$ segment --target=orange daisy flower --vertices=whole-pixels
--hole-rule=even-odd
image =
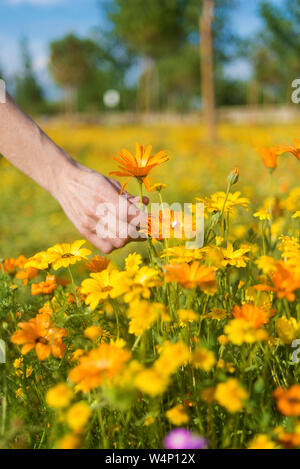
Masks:
[[[256,329],[269,322],[269,314],[265,309],[257,307],[252,304],[244,304],[241,306],[236,305],[233,310],[233,316],[237,319],[243,319],[252,325]]]
[[[287,152],[292,153],[299,161],[300,159],[300,141],[296,139],[294,139],[294,146],[290,145],[285,145],[279,144],[277,148],[277,154],[280,155]]]
[[[126,149],[122,149],[122,151],[118,153],[118,157],[113,157],[113,159],[119,163],[119,167],[121,171],[116,171],[110,172],[111,175],[115,175],[121,177],[130,177],[123,185],[121,189],[121,194],[132,177],[135,177],[144,183],[146,188],[150,193],[151,189],[151,185],[147,177],[150,171],[155,167],[165,162],[169,159],[164,151],[160,151],[151,157],[152,145],[148,145],[146,149],[144,145],[136,144],[136,153],[135,157]]]
[[[16,275],[16,278],[19,279],[23,279],[23,284],[24,286],[28,284],[28,281],[33,279],[34,278],[38,275],[38,271],[36,268],[30,267],[29,268],[22,270],[18,271]]]
[[[287,390],[283,388],[278,388],[274,391],[273,396],[277,401],[277,407],[279,411],[283,414],[287,416],[300,416],[300,385],[297,384],[292,386]]]
[[[4,271],[7,273],[14,273],[18,268],[22,269],[24,266],[27,260],[28,259],[24,256],[22,255],[17,258],[8,258],[4,260]]]
[[[94,273],[98,273],[101,272],[107,268],[110,262],[110,260],[105,258],[104,256],[95,255],[91,260],[91,261],[85,264],[86,268],[90,271]]]
[[[61,358],[64,354],[66,347],[62,340],[62,338],[67,336],[67,331],[64,329],[54,327],[51,322],[51,318],[49,314],[37,314],[37,317],[31,319],[27,322],[22,322],[18,323],[20,330],[16,331],[11,338],[11,342],[15,344],[22,345],[21,353],[24,355],[34,349],[40,361],[42,361],[49,357],[51,353],[55,358]]]
[[[263,160],[263,162],[266,168],[271,169],[275,169],[277,165],[278,152],[276,147],[272,147],[266,148],[267,147],[263,147],[259,149],[259,153]]]
[[[276,292],[277,297],[281,299],[283,298],[287,298],[287,300],[293,302],[296,298],[295,291],[300,289],[300,275],[296,273],[294,269],[286,264],[282,261],[278,261],[276,264],[276,270],[269,273],[269,276],[273,286],[266,284],[259,284],[254,286],[255,289],[259,291],[271,291]]]
[[[172,282],[177,282],[185,288],[190,289],[194,288],[198,286],[206,292],[214,293],[217,289],[217,283],[215,277],[215,273],[213,268],[202,265],[199,262],[195,261],[190,265],[186,263],[165,265],[164,269],[165,273],[165,278],[167,283]]]
[[[196,229],[197,225],[195,216],[192,214],[185,214],[180,211],[175,211],[168,208],[164,208],[158,211],[158,214],[148,216],[148,225],[146,228],[142,227],[141,232],[146,233],[153,239],[162,240],[166,238],[169,239],[188,239],[192,237],[196,234]]]
[[[31,294],[34,296],[40,294],[49,294],[53,292],[57,287],[56,278],[54,275],[50,276],[52,275],[46,277],[46,281],[41,282],[37,284],[32,284],[31,287]]]
[[[78,300],[79,303],[83,303],[85,301],[85,297],[81,294],[81,287],[76,287],[76,294],[77,298],[77,300],[74,294],[75,293],[71,293],[68,295],[67,302],[70,304],[75,304],[77,301]]]
[[[97,349],[91,350],[87,355],[79,357],[79,365],[72,370],[69,375],[71,381],[77,384],[77,389],[86,392],[101,385],[105,379],[109,379],[119,374],[122,369],[124,364],[130,359],[130,352],[120,347],[113,343],[108,344],[103,343]]]

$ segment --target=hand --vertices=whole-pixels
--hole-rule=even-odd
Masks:
[[[139,199],[126,192],[120,195],[121,185],[116,181],[102,175],[75,162],[73,162],[63,169],[59,177],[59,182],[56,186],[57,193],[53,194],[59,202],[69,219],[81,234],[105,254],[110,253],[113,249],[120,248],[132,240],[143,240],[145,237],[137,233],[139,226],[147,224],[147,214],[138,210]],[[99,204],[107,204],[111,207],[108,223],[107,217],[100,214],[99,207],[104,208]],[[105,229],[108,233],[106,237],[100,237],[99,233],[103,231],[105,224]],[[146,206],[149,202],[149,199],[145,196],[142,201]],[[122,202],[120,211],[120,198]]]

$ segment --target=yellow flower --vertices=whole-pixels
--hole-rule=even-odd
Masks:
[[[300,220],[300,211],[296,211],[292,216],[293,219],[299,218]]]
[[[162,394],[166,390],[169,383],[169,377],[164,374],[159,373],[159,372],[152,368],[149,368],[142,371],[136,376],[135,380],[135,384],[138,389],[142,392],[151,396],[152,397]]]
[[[165,309],[164,305],[159,304],[155,303],[150,303],[144,300],[143,300],[132,303],[127,313],[128,317],[130,318],[129,329],[129,333],[134,334],[137,336],[141,335],[153,325],[159,317],[160,313]]]
[[[200,347],[196,348],[192,355],[192,366],[198,369],[201,369],[206,372],[209,372],[215,364],[216,362],[215,356],[213,352],[203,347]]]
[[[32,366],[29,366],[26,370],[26,378],[29,378],[31,375],[33,371],[33,370]]]
[[[170,375],[174,373],[178,367],[183,365],[189,361],[191,356],[189,351],[187,347],[184,343],[180,341],[176,343],[172,344],[166,340],[160,348],[160,357],[155,361],[154,366],[155,370],[162,374],[166,375]]]
[[[222,334],[224,335],[220,335],[217,340],[219,341],[217,342],[221,345],[225,345],[228,344],[229,341],[226,335]]]
[[[183,310],[178,310],[177,313],[180,320],[181,321],[184,323],[192,322],[197,320],[198,319],[198,315],[192,310],[187,310],[181,309]]]
[[[71,390],[66,384],[62,383],[61,383],[48,390],[47,394],[46,395],[46,401],[49,406],[55,408],[63,408],[68,406],[73,396],[73,394]]]
[[[189,422],[189,417],[183,405],[182,404],[179,404],[165,412],[166,416],[170,422],[174,425],[179,426],[186,424]]]
[[[219,321],[227,317],[227,314],[225,310],[220,308],[213,308],[212,311],[202,316],[204,317],[202,318],[215,320]]]
[[[155,184],[151,186],[151,188],[150,192],[154,191],[155,189],[158,192],[160,192],[167,187],[167,184],[163,183],[155,183]]]
[[[297,319],[293,318],[288,319],[288,318],[284,316],[282,317],[277,319],[276,322],[276,331],[282,343],[288,345],[292,343],[296,338],[298,336],[300,325],[296,320]]]
[[[86,296],[85,302],[93,311],[98,306],[99,302],[108,298],[110,293],[112,289],[111,280],[112,276],[116,274],[116,271],[110,272],[107,269],[99,273],[94,273],[90,274],[90,278],[83,281],[81,285],[81,293]]]
[[[91,410],[89,406],[84,402],[79,402],[75,404],[74,404],[68,411],[66,415],[66,420],[68,424],[71,429],[77,432],[79,432],[84,428],[88,421],[91,415]]]
[[[196,260],[200,260],[203,258],[204,252],[202,249],[189,249],[184,246],[176,246],[162,251],[160,257],[165,258],[167,258],[166,257],[170,259],[170,263],[185,263],[183,262],[189,263]]]
[[[258,218],[262,221],[266,220],[270,220],[270,212],[268,212],[268,211],[264,209],[260,209],[260,210],[255,213],[254,212],[254,217]]]
[[[80,443],[80,438],[76,435],[70,434],[68,434],[59,440],[58,444],[58,448],[62,450],[76,449],[79,447]]]
[[[49,263],[48,256],[47,252],[42,251],[36,254],[30,258],[29,257],[28,262],[26,262],[24,266],[26,269],[29,268],[35,268],[41,270],[43,270],[48,269]]]
[[[22,357],[15,359],[13,363],[13,367],[17,370],[21,368],[23,365],[23,357]]]
[[[101,339],[101,341],[108,341],[110,337],[110,333],[101,327],[99,326],[91,326],[87,328],[86,328],[84,332],[85,337],[86,337],[92,341],[96,341],[97,339]]]
[[[204,203],[205,207],[209,213],[213,213],[216,211],[222,212],[224,206],[224,213],[232,214],[235,207],[239,206],[243,208],[247,209],[250,202],[248,198],[240,197],[241,193],[240,192],[230,193],[229,192],[225,206],[224,205],[226,198],[226,192],[216,192],[218,193],[212,194],[210,198],[196,198],[197,201]]]
[[[216,401],[221,405],[227,409],[231,413],[235,413],[241,411],[244,405],[244,401],[248,400],[248,395],[246,391],[242,388],[239,382],[235,378],[231,378],[224,383],[220,383],[216,386],[215,397]]]
[[[300,195],[300,187],[295,187],[289,194],[287,198],[284,202],[284,206],[289,212],[293,212],[297,211],[299,207]]]
[[[85,353],[83,349],[78,349],[74,351],[72,355],[72,361],[76,361]]]
[[[119,272],[111,278],[111,282],[112,290],[110,294],[112,298],[115,298],[122,295],[124,296],[124,301],[127,303],[131,303],[141,298],[148,299],[150,298],[151,288],[160,285],[161,281],[160,282],[159,272],[155,269],[151,268],[147,266],[143,266],[135,273],[133,275],[128,272]]]
[[[246,248],[235,250],[234,251],[232,244],[228,242],[227,248],[221,248],[222,256],[223,254],[223,259],[221,263],[225,267],[229,265],[234,266],[238,268],[242,267],[246,267],[246,264],[249,259],[245,254],[249,252],[250,248]]]
[[[262,270],[264,274],[268,274],[268,273],[276,270],[276,260],[269,256],[260,256],[255,262],[260,270]]]
[[[233,363],[227,362],[226,362],[221,358],[220,358],[217,363],[217,368],[226,370],[227,371],[230,373],[234,373],[235,369],[233,365]]]
[[[17,390],[15,394],[17,399],[19,397],[24,398],[24,393],[22,388],[21,387],[17,389]]]
[[[250,344],[255,342],[264,341],[268,339],[267,331],[263,329],[257,329],[253,327],[253,325],[244,319],[240,318],[241,319],[233,319],[225,326],[224,330],[228,337],[229,341],[236,345],[242,345],[242,343],[250,343]]]
[[[251,441],[248,445],[248,449],[255,449],[253,450],[262,449],[267,449],[271,450],[272,449],[276,449],[276,444],[270,439],[268,435],[262,434],[257,434]]]
[[[83,260],[87,260],[87,256],[91,254],[91,251],[85,248],[80,248],[87,241],[83,240],[78,240],[71,244],[68,243],[58,244],[48,249],[47,253],[50,255],[49,260],[55,271],[62,267],[67,267],[78,262]]]
[[[139,270],[139,266],[142,262],[142,258],[140,254],[134,253],[130,254],[129,254],[127,258],[125,260],[125,265],[126,271],[130,273],[134,273],[138,271]]]
[[[149,426],[153,424],[155,421],[155,417],[151,416],[149,416],[145,418],[144,424],[145,426]]]

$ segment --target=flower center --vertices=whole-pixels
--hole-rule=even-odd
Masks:
[[[40,343],[44,345],[48,345],[48,340],[42,337],[38,337],[35,342],[38,343]]]

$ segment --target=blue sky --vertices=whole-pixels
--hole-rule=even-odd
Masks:
[[[4,71],[5,76],[9,78],[17,74],[20,67],[19,44],[20,38],[26,36],[28,40],[33,58],[34,69],[44,84],[51,88],[51,81],[47,71],[48,49],[49,42],[71,32],[84,36],[90,34],[94,28],[104,24],[100,14],[98,6],[99,0],[0,0],[0,65]],[[257,12],[258,0],[239,0],[240,6],[236,8],[231,21],[240,35],[245,37],[255,33],[261,27]],[[237,76],[247,76],[250,72],[248,64],[244,60],[239,60],[230,66],[227,71],[228,75]],[[283,0],[269,0],[273,3],[278,3]]]

